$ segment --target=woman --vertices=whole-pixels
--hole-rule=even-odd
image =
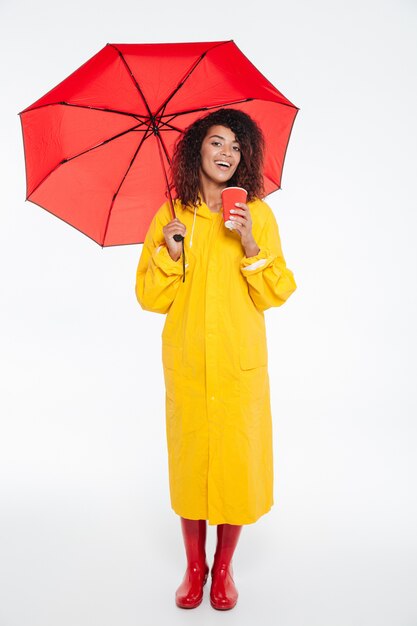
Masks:
[[[292,272],[287,268],[282,252],[278,228],[273,212],[262,199],[264,138],[258,126],[246,113],[232,109],[220,109],[194,122],[176,145],[172,167],[173,183],[177,193],[174,220],[168,202],[163,204],[151,221],[137,270],[136,295],[142,309],[167,314],[162,336],[162,355],[166,392],[166,426],[171,507],[180,516],[188,566],[182,582],[175,594],[178,607],[191,608],[200,605],[209,571],[205,553],[206,523],[217,526],[217,544],[212,568],[211,603],[215,609],[230,609],[236,605],[238,594],[234,581],[231,561],[243,525],[253,523],[273,505],[273,465],[272,434],[264,309],[282,305],[296,288]],[[228,186],[244,187],[248,193],[247,203],[237,203],[234,213],[232,231],[223,225],[221,191]],[[183,282],[182,243],[172,239],[175,234],[184,235],[185,277]]]

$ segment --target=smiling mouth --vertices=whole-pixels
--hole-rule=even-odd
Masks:
[[[231,164],[225,161],[215,161],[216,166],[220,169],[225,170],[226,170],[230,169],[231,165]]]

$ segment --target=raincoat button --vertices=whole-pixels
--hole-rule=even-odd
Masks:
[[[215,398],[215,396],[211,396],[211,400],[214,400]]]

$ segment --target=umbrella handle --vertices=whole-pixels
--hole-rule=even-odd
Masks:
[[[182,241],[182,249],[183,267],[183,282],[185,282],[185,263],[184,244],[184,238],[183,236],[179,234],[175,234],[173,237],[175,241],[180,242],[178,241]]]

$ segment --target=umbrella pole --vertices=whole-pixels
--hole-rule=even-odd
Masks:
[[[156,130],[155,128],[154,133],[157,137],[158,141],[158,146],[162,167],[164,174],[172,213],[174,220],[176,217],[175,210],[170,188],[168,178],[163,159],[161,148],[161,139],[157,128]],[[183,271],[183,282],[185,282],[185,262],[184,241],[184,237],[179,234],[174,234],[174,240],[178,242],[182,240],[182,249]]]

